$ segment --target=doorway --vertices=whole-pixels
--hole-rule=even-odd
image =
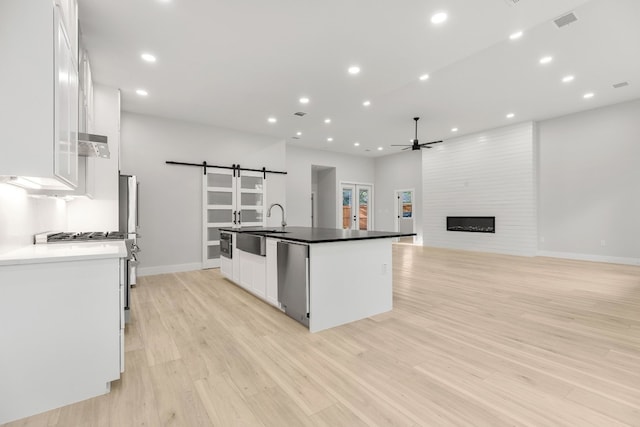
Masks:
[[[395,190],[395,231],[403,233],[414,233],[415,210],[414,201],[414,189]],[[399,239],[399,242],[404,243],[413,243],[414,239],[412,235],[411,237],[404,237]]]
[[[327,228],[337,228],[335,211],[336,211],[337,190],[336,175],[336,168],[332,167],[317,165],[312,165],[312,175],[311,179],[312,183],[311,194],[309,200],[311,204],[310,209],[311,216],[310,221],[312,227]]]
[[[373,184],[363,184],[341,183],[341,197],[342,201],[340,211],[342,229],[363,230],[371,230],[373,225]]]

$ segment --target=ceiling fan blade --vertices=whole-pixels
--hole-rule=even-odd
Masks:
[[[406,146],[406,147],[401,149],[401,151],[403,151],[407,150],[412,149],[412,146]]]
[[[443,142],[444,141],[440,140],[438,141],[434,141],[420,144],[421,146],[425,146],[433,144],[435,144]]]
[[[411,147],[411,145],[405,144],[400,144],[402,145],[397,144],[393,144],[389,146],[409,147]]]

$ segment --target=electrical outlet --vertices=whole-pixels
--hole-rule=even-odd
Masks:
[[[601,246],[604,246],[602,247],[606,246],[606,242],[605,240],[601,240],[600,242]]]
[[[386,275],[387,273],[387,264],[385,263],[386,264],[382,264],[381,269],[381,273],[382,275]]]

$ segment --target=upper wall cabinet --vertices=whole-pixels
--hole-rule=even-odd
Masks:
[[[62,189],[76,188],[78,180],[78,74],[77,51],[77,8],[75,0],[67,0],[56,5],[50,0],[1,0],[0,5],[0,55],[3,65],[0,69],[0,154],[0,176],[19,176],[21,184],[27,188]]]
[[[79,62],[78,58],[79,48],[78,3],[77,5],[77,0],[55,0],[55,4],[60,8],[61,14],[61,19],[68,35],[72,56],[77,65]]]
[[[79,51],[79,131],[85,133],[94,133],[94,124],[93,120],[94,116],[94,100],[92,75],[88,52],[84,47],[81,40]]]

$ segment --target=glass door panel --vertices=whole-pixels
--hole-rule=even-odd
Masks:
[[[368,188],[359,186],[358,191],[358,230],[370,230],[369,209],[370,189]]]
[[[395,195],[397,200],[396,211],[396,217],[397,215],[395,230],[404,233],[414,233],[414,218],[415,214],[413,202],[414,190],[396,190]],[[409,243],[413,241],[413,237],[408,237],[404,238],[401,238],[400,241]]]
[[[235,186],[233,172],[232,170],[209,168],[204,176],[203,185],[203,205],[204,209],[203,216],[203,268],[209,268],[218,267],[220,262],[220,227],[234,227]]]
[[[241,226],[264,226],[264,196],[266,189],[266,183],[262,172],[241,171],[240,177],[238,178],[237,195],[238,204],[237,208],[239,212],[238,217]]]
[[[228,171],[224,170],[219,172],[213,172],[209,171],[206,176],[207,178],[207,187],[217,187],[231,190],[233,186],[233,178],[232,171]]]
[[[231,207],[233,204],[233,193],[230,191],[208,191],[207,196],[207,205],[223,205]]]
[[[342,191],[342,229],[352,229],[353,222],[354,202],[354,188],[350,186],[343,186]]]
[[[241,173],[240,180],[240,190],[255,190],[262,191],[264,182],[263,176],[261,172],[245,172],[247,171]]]

